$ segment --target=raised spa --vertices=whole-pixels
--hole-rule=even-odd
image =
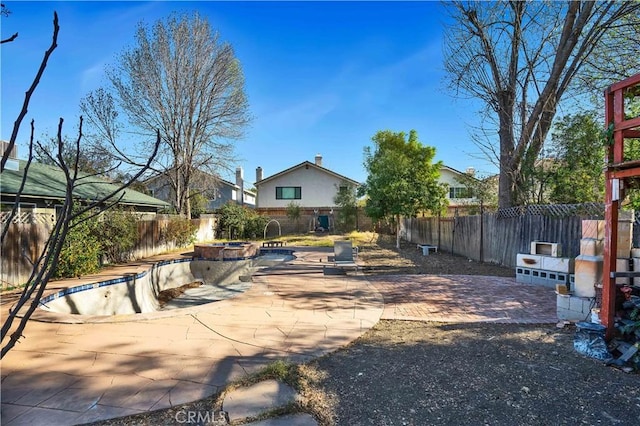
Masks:
[[[96,282],[65,289],[43,298],[40,304],[41,309],[52,312],[83,315],[121,315],[152,312],[205,304],[233,297],[247,290],[251,285],[250,276],[258,270],[285,262],[294,258],[291,250],[276,249],[264,250],[257,249],[258,256],[240,258],[220,257],[216,260],[198,257],[171,260],[156,263],[147,271],[101,282]],[[187,289],[183,294],[162,306],[158,298],[160,292],[195,282],[203,283],[198,287]],[[239,250],[234,245],[233,252]]]

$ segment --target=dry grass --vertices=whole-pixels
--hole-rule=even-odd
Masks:
[[[320,389],[320,383],[326,379],[326,375],[313,366],[304,364],[300,365],[278,360],[270,364],[261,370],[227,385],[222,391],[202,400],[152,412],[92,423],[93,426],[168,425],[176,425],[176,414],[180,412],[221,412],[223,400],[227,394],[238,388],[247,387],[265,380],[277,380],[287,384],[298,392],[298,398],[294,403],[266,412],[259,416],[232,422],[233,426],[283,415],[297,413],[309,413],[314,417],[320,426],[335,426],[335,420],[336,396]],[[228,423],[209,423],[215,425]]]

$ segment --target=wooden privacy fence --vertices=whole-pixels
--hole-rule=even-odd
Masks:
[[[561,243],[563,257],[576,257],[580,251],[580,241],[582,237],[582,219],[593,218],[576,215],[564,217],[554,217],[537,214],[525,214],[508,217],[499,213],[487,213],[474,216],[403,218],[401,225],[402,236],[411,243],[416,243],[438,245],[439,251],[448,252],[478,261],[494,263],[510,267],[516,267],[516,254],[521,253],[530,253],[530,241],[541,241]]]
[[[36,260],[44,248],[53,226],[52,222],[31,221],[31,223],[19,222],[10,224],[7,236],[1,248],[0,267],[0,273],[2,288],[19,285],[27,282],[32,270],[32,262]],[[137,222],[138,232],[138,243],[131,253],[132,259],[138,259],[163,253],[174,248],[172,244],[166,244],[161,239],[162,229],[166,227],[171,219],[167,215],[150,220],[142,220]],[[215,239],[214,228],[217,219],[214,216],[191,220],[197,226],[196,241],[211,241]]]

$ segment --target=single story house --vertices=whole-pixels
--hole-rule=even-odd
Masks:
[[[66,194],[66,178],[61,168],[34,162],[30,162],[24,187],[20,193],[18,212],[18,220],[27,221],[55,221],[57,210],[63,207]],[[3,216],[8,215],[8,211],[12,210],[24,176],[27,161],[11,158],[0,177],[0,206]],[[119,189],[121,186],[96,176],[80,173],[73,195],[77,199],[88,202],[99,199]],[[115,197],[121,197],[118,203],[120,206],[131,207],[137,212],[146,215],[154,215],[159,211],[169,208],[169,204],[165,202],[129,188],[120,191]]]

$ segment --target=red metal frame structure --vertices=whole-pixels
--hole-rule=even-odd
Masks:
[[[607,164],[605,171],[605,229],[602,302],[600,317],[603,324],[607,327],[606,336],[608,340],[613,336],[616,305],[616,272],[618,236],[618,222],[620,205],[624,198],[624,189],[628,187],[630,182],[640,177],[640,160],[624,160],[624,145],[625,139],[634,138],[640,138],[640,117],[625,119],[625,112],[624,95],[631,89],[640,91],[640,73],[610,86],[605,92],[605,123],[610,137],[609,142]]]

